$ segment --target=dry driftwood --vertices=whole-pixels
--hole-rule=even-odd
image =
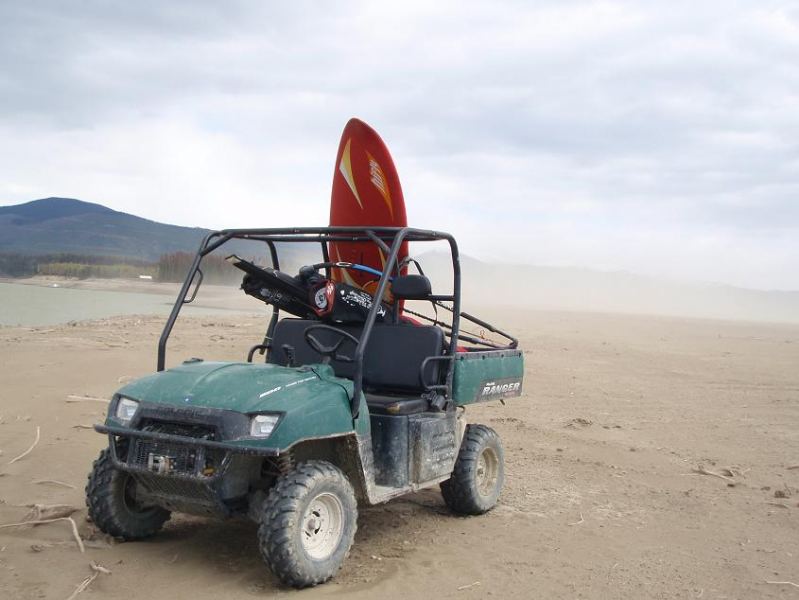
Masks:
[[[732,477],[708,470],[702,467],[692,469],[693,473],[711,476],[719,478],[730,483],[736,483]]]
[[[41,552],[47,549],[52,548],[70,546],[74,545],[74,541],[58,541],[56,542],[44,542],[33,544],[30,547],[33,552]],[[105,542],[83,539],[84,548],[103,550],[111,549],[111,546]]]
[[[33,480],[32,483],[37,484],[48,484],[57,485],[65,487],[72,489],[77,489],[74,485],[64,482],[57,480],[45,479]]]
[[[90,562],[90,567],[93,571],[92,575],[88,576],[80,583],[67,600],[73,600],[81,593],[86,590],[97,577],[101,574],[111,575],[111,571],[108,569],[94,562]]]
[[[90,564],[91,568],[96,572],[109,575],[112,573],[110,570],[92,561]]]
[[[24,452],[7,463],[12,464],[23,458],[29,454],[35,448],[38,443],[40,439],[40,427],[37,425],[35,439],[32,445]]]
[[[95,572],[89,576],[81,582],[67,600],[74,600],[77,596],[88,588],[91,584],[100,574],[99,572]]]
[[[100,398],[84,395],[85,396],[72,395],[68,395],[65,401],[68,403],[85,402],[101,402],[107,404],[109,403],[109,400],[104,398]]]
[[[20,526],[44,524],[62,521],[68,521],[71,526],[73,535],[81,553],[85,553],[85,547],[83,541],[80,536],[75,521],[70,517],[59,517],[59,518],[36,520],[29,520],[17,523],[13,523],[0,525],[0,529]]]
[[[49,519],[68,517],[79,509],[75,506],[63,504],[45,505],[47,504],[33,504],[27,506],[31,509],[24,519],[27,521]]]
[[[792,586],[798,588],[799,588],[799,584],[795,583],[791,581],[766,581],[767,584],[784,585]]]
[[[481,581],[475,581],[473,583],[461,586],[456,589],[459,591],[461,591],[472,588],[472,587],[476,587],[481,585]]]
[[[585,520],[582,513],[580,513],[580,520],[576,522],[570,523],[567,524],[570,526],[579,525],[585,522]]]

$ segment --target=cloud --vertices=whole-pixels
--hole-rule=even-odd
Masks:
[[[0,11],[0,202],[9,204],[49,195],[66,195],[100,202],[154,219],[211,227],[325,223],[339,129],[356,114],[374,125],[388,143],[400,170],[412,224],[453,230],[467,253],[516,261],[627,270],[672,278],[711,280],[765,288],[799,288],[799,112],[799,13],[789,2],[706,3],[564,2],[349,4],[341,8],[321,3],[193,2],[147,3],[5,3]]]

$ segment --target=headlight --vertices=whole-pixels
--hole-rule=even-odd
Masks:
[[[125,397],[121,397],[116,405],[115,417],[124,424],[128,424],[135,414],[139,406],[139,402]]]
[[[250,435],[253,437],[268,437],[272,432],[280,417],[280,415],[255,415],[251,421],[251,430]]]

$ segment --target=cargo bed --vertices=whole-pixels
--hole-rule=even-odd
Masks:
[[[459,352],[455,353],[452,398],[459,407],[479,402],[484,402],[521,395],[524,370],[523,351],[516,349],[504,349],[500,350],[483,350]]]

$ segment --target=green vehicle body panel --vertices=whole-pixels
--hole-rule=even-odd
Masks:
[[[302,440],[355,433],[364,434],[369,432],[369,414],[362,394],[358,419],[353,420],[350,408],[350,399],[353,389],[352,381],[336,377],[330,366],[321,364],[294,368],[270,364],[215,362],[202,362],[198,361],[153,374],[134,381],[119,390],[118,394],[138,401],[180,408],[212,408],[253,415],[260,413],[282,413],[282,417],[268,438],[243,438],[225,441],[244,446],[277,448],[283,450]],[[121,425],[112,415],[105,420],[107,425]]]
[[[453,378],[453,399],[458,406],[463,406],[478,402],[490,401],[521,394],[524,371],[523,353],[519,350],[494,350],[478,352],[458,352],[455,357],[455,368]]]

